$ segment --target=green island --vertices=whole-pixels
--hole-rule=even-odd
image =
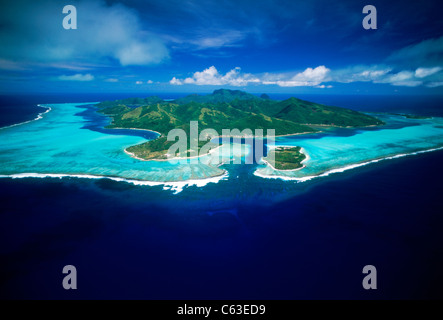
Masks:
[[[306,159],[306,155],[301,151],[301,147],[277,147],[274,149],[270,150],[267,156],[263,158],[264,161],[271,165],[274,169],[279,170],[294,170],[302,168],[303,166],[302,162]]]
[[[374,126],[384,124],[379,119],[363,113],[348,109],[324,105],[295,98],[291,98],[283,101],[273,100],[264,94],[260,97],[238,90],[219,89],[208,95],[191,95],[171,101],[165,101],[159,97],[153,96],[146,98],[133,98],[102,102],[97,105],[99,112],[112,118],[112,122],[107,128],[142,129],[159,132],[160,136],[156,139],[127,148],[126,151],[137,158],[145,160],[159,160],[166,159],[168,148],[176,142],[167,140],[168,132],[173,129],[183,129],[189,138],[191,121],[198,121],[198,127],[199,131],[209,128],[215,129],[221,136],[223,129],[253,130],[262,129],[265,136],[267,129],[274,129],[276,136],[301,134],[319,132],[314,126],[357,127]],[[201,147],[209,141],[199,141],[195,143],[197,150],[189,149],[180,157],[189,157],[198,155]],[[289,150],[282,152],[277,152],[277,158],[287,159],[298,154],[294,151]],[[282,160],[277,166],[292,168],[293,164]]]

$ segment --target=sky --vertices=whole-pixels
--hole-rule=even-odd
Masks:
[[[238,89],[254,93],[373,94],[443,94],[443,4],[438,0],[407,1],[353,0],[340,1],[254,0],[130,0],[126,1],[72,0],[2,1],[0,7],[0,93],[49,93],[132,92],[144,95],[161,92],[203,93],[222,88]],[[362,22],[367,15],[362,10],[367,4],[376,7],[377,29],[365,29]],[[67,4],[76,7],[77,29],[65,29],[62,22],[69,14],[62,11]]]

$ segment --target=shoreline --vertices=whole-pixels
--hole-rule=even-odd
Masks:
[[[218,135],[210,138],[210,142],[214,139],[232,138],[249,139],[269,139],[275,139],[279,137],[286,137],[302,135],[307,134],[313,134],[322,133],[322,130],[317,130],[314,132],[303,132],[271,136],[272,137],[264,136],[259,136],[251,135],[253,136],[223,135]],[[137,156],[134,153],[127,151],[127,148],[124,148],[124,152],[131,157],[140,161],[159,161],[182,160],[193,159],[201,157],[206,155],[210,155],[211,151],[216,149],[219,147],[212,149],[207,153],[203,155],[199,155],[190,157],[182,157],[167,159],[144,159]],[[106,129],[131,130],[136,130],[152,132],[158,134],[158,136],[150,140],[147,140],[147,142],[155,140],[163,136],[165,136],[159,132],[154,130],[138,128],[131,128],[114,127],[110,128],[103,128]],[[308,126],[331,128],[347,128],[349,129],[358,127],[344,126],[316,124],[301,124]],[[380,124],[378,125],[374,125],[362,126],[362,128],[367,127],[371,127],[380,126],[384,124]],[[110,115],[104,115],[112,119],[114,118]],[[293,169],[294,170],[299,170],[304,168],[305,166],[301,167],[303,168]],[[278,171],[280,170],[276,169],[269,164],[273,169]]]
[[[132,179],[122,177],[87,174],[52,173],[24,173],[0,174],[0,178],[20,179],[23,178],[57,178],[61,179],[66,177],[77,178],[102,179],[109,179],[114,181],[131,183],[135,185],[146,186],[154,186],[158,185],[169,186],[173,189],[178,186],[182,187],[195,185],[199,186],[203,186],[208,183],[217,182],[229,177],[229,173],[226,169],[222,171],[224,172],[219,175],[197,179],[191,179],[179,181],[159,181]],[[302,177],[293,177],[277,175],[267,175],[254,171],[253,175],[267,179],[279,179],[289,181],[305,182],[316,178],[328,176],[331,174],[344,172],[353,169],[382,161],[394,159],[426,153],[443,150],[443,146],[441,147],[417,151],[410,153],[404,153],[353,164],[343,167],[336,168],[314,175]]]
[[[258,169],[254,171],[254,175],[262,178],[269,179],[279,179],[287,181],[291,181],[304,182],[311,180],[315,178],[325,177],[335,173],[340,173],[360,167],[383,161],[422,154],[436,151],[443,150],[443,146],[436,148],[421,150],[409,153],[404,153],[388,156],[382,157],[375,159],[347,165],[348,166],[333,168],[319,173],[319,174],[301,177],[295,177],[280,175],[269,175],[258,172]],[[282,170],[275,170],[278,171],[286,172]]]
[[[177,157],[169,159],[144,159],[137,156],[134,153],[127,151],[127,148],[124,148],[124,152],[131,157],[138,160],[143,161],[159,161],[182,160],[193,159],[208,155],[223,145],[221,142],[217,147],[213,148],[207,153],[200,155],[189,157]],[[266,138],[263,136],[225,136],[221,135],[212,137],[210,141],[214,139],[227,138],[234,138],[251,139]],[[108,128],[111,129],[118,129],[135,130],[139,130],[153,132],[159,134],[159,136],[151,140],[146,141],[148,142],[159,138],[163,135],[156,131],[147,129],[127,128]],[[313,134],[322,132],[318,131],[316,132],[307,132],[291,134],[283,135],[271,136],[274,138],[288,136],[292,136],[313,133]],[[227,143],[232,144],[231,141]],[[147,142],[143,142],[142,144]]]
[[[154,140],[162,136],[162,134],[154,130],[145,129],[137,128],[123,128],[119,127],[107,128],[104,127],[104,129],[109,129],[126,130],[134,130],[145,131],[157,133],[160,136],[153,139]],[[149,141],[151,141],[150,139]]]
[[[195,185],[199,187],[204,186],[209,183],[216,183],[229,177],[229,172],[225,169],[221,174],[208,177],[174,181],[157,181],[125,178],[123,177],[89,174],[51,173],[19,173],[6,175],[0,174],[0,178],[18,179],[31,178],[58,178],[60,179],[65,178],[94,179],[98,180],[101,179],[108,179],[113,181],[130,183],[137,186],[164,186],[163,190],[175,190],[174,194],[182,191],[185,186],[191,186]]]
[[[384,124],[361,126],[356,127],[352,126],[342,126],[334,125],[314,124],[302,124],[302,125],[318,127],[333,128],[343,128],[347,129],[358,128],[367,128],[381,126]],[[218,135],[211,138],[211,139],[228,138],[241,138],[248,139],[268,138],[268,136],[258,136],[254,135],[250,136],[236,135]],[[310,132],[304,132],[285,134],[280,135],[270,136],[275,138],[280,137],[293,136],[307,134],[312,134],[321,133],[321,130],[318,130],[314,132],[308,131]],[[154,130],[138,128],[130,128],[114,127],[112,128],[104,128],[107,129],[117,129],[136,130],[147,131],[156,133],[160,136],[158,138],[164,135]],[[109,117],[113,118],[110,115]]]
[[[229,171],[222,168],[212,175],[210,170],[209,173],[202,172],[202,178],[183,180],[161,181],[138,179],[134,179],[117,176],[109,176],[97,174],[81,174],[34,173],[30,172],[9,174],[3,175],[0,172],[0,178],[61,178],[66,177],[83,178],[100,179],[104,178],[116,181],[122,181],[138,185],[191,185],[195,183],[204,184],[220,178],[229,176]],[[295,180],[299,182],[307,181],[317,177],[322,177],[327,176],[333,173],[343,172],[355,168],[382,161],[436,151],[443,150],[442,145],[432,148],[409,152],[382,156],[367,160],[362,159],[360,162],[346,164],[341,167],[335,167],[325,168],[317,174],[308,174],[302,173],[291,176],[292,174],[284,175],[285,172],[296,171],[306,168],[306,165],[300,168],[288,170],[277,170],[264,160],[263,163],[271,166],[271,169],[275,170],[275,175],[264,174],[257,172],[260,165],[255,167],[254,175],[264,178],[279,178],[285,180]],[[220,144],[204,154],[191,157],[180,157],[168,159],[152,159],[148,160],[140,158],[125,149],[124,152],[135,159],[143,161],[158,161],[185,160],[209,155],[224,144]],[[38,106],[46,109],[37,115],[36,119],[13,125],[16,126],[45,118],[44,115],[52,110],[57,110],[54,105],[53,107],[38,105]],[[151,173],[149,169],[144,172],[140,169],[141,176],[143,176],[155,179],[162,178],[161,174]],[[299,163],[304,163],[311,158],[304,148],[300,148],[300,152],[304,153],[306,157]],[[296,146],[279,145],[275,146],[269,146],[270,149],[280,147],[294,147]],[[134,130],[141,130],[153,132],[162,135],[154,130],[131,128]],[[296,134],[289,134],[289,136],[294,135],[305,134],[307,133],[300,133]],[[175,174],[170,177],[175,180]],[[114,129],[128,129],[126,128],[111,128]],[[52,170],[48,166],[44,169]],[[253,138],[257,139],[257,137],[252,136],[248,138]],[[40,129],[40,124],[36,126]],[[227,136],[231,138],[236,136]],[[258,138],[266,138],[262,136]],[[142,173],[150,173],[144,175]],[[309,170],[311,169],[308,163]],[[3,127],[2,129],[9,127]]]
[[[52,109],[51,107],[45,106],[38,104],[37,106],[42,108],[46,108],[47,110],[43,111],[45,112],[38,113],[37,117],[31,120],[30,120],[23,122],[18,123],[3,127],[0,127],[0,130],[14,127],[19,126],[36,121],[37,121],[43,118],[43,115],[51,111]]]
[[[302,167],[294,169],[286,170],[276,169],[275,167],[262,157],[261,161],[262,161],[267,165],[273,169],[274,171],[283,172],[293,172],[301,170],[305,168],[306,166],[307,165],[303,165]],[[307,161],[311,159],[309,155],[305,150],[305,149],[301,147],[299,152],[305,155],[305,159],[300,162],[302,164]],[[278,145],[280,146],[274,146],[270,147],[270,150],[275,149],[278,147],[295,147],[293,146],[282,146]]]
[[[183,157],[167,159],[145,159],[138,157],[134,154],[126,150],[126,147],[124,150],[125,153],[135,159],[142,161],[160,161],[179,160],[183,160],[197,158],[202,156],[209,155],[211,151],[203,155],[199,155],[191,157]],[[230,136],[223,135],[219,135],[211,138],[210,142],[214,139],[232,138],[249,139],[261,139],[259,138],[265,139],[270,137],[264,136],[246,136],[228,135]],[[163,136],[161,133],[154,130],[137,128],[126,128],[116,127],[114,128],[104,128],[107,129],[134,130],[138,130],[152,132],[156,133],[160,136],[148,141],[152,141],[159,138]],[[306,132],[296,133],[281,135],[276,135],[269,138],[275,138],[282,137],[295,136],[307,134],[317,134],[323,131],[319,130],[315,132]],[[353,127],[346,127],[323,125],[318,126],[337,128],[355,128]],[[364,127],[373,127],[379,125],[370,125]],[[293,170],[298,170],[303,168],[295,169]],[[219,147],[212,149],[211,150],[217,149]]]
[[[143,161],[156,161],[160,162],[171,161],[183,160],[194,159],[201,157],[210,155],[213,152],[221,147],[223,145],[218,145],[218,146],[209,150],[209,152],[202,155],[193,156],[191,157],[176,157],[168,159],[144,159],[136,156],[135,154],[128,151],[127,152],[127,148],[124,149],[124,152],[131,157],[138,160]]]

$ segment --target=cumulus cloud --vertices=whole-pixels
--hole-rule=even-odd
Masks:
[[[0,46],[0,57],[6,60],[21,61],[29,63],[43,63],[47,64],[63,62],[69,66],[70,61],[81,62],[97,62],[107,64],[115,62],[124,66],[157,64],[168,58],[168,50],[160,39],[143,28],[137,12],[121,4],[108,5],[104,1],[94,0],[89,1],[83,0],[75,3],[77,10],[77,30],[65,30],[62,26],[63,16],[62,11],[64,4],[56,1],[44,0],[36,2],[17,0],[0,10],[0,20],[7,28],[0,28],[0,42],[5,45]]]
[[[239,67],[234,68],[225,74],[221,74],[214,65],[202,71],[197,71],[190,77],[183,79],[174,77],[170,80],[170,84],[175,85],[182,85],[186,84],[199,85],[217,85],[246,86],[250,84],[275,85],[282,87],[301,87],[332,88],[331,82],[347,83],[362,82],[368,82],[384,84],[390,84],[394,86],[399,86],[414,87],[422,85],[429,87],[439,87],[443,81],[443,68],[438,66],[430,67],[420,67],[414,70],[408,69],[402,70],[392,66],[382,65],[360,65],[339,69],[332,70],[323,65],[314,68],[308,67],[303,71],[295,73],[268,73],[255,75],[248,73],[242,73]]]
[[[260,83],[260,80],[250,74],[242,74],[239,67],[234,68],[225,74],[220,74],[217,69],[213,66],[212,66],[200,72],[195,72],[192,77],[185,78],[184,80],[178,79],[174,77],[170,80],[170,84],[177,85],[187,84],[204,85],[221,85],[240,86],[244,86],[250,83]]]
[[[331,70],[324,66],[320,66],[315,68],[308,68],[302,72],[293,75],[285,74],[266,74],[262,76],[257,75],[253,75],[249,73],[242,73],[239,67],[234,68],[225,74],[221,74],[214,66],[212,66],[200,72],[198,71],[194,73],[192,77],[181,79],[174,77],[170,80],[170,84],[175,85],[191,84],[198,85],[220,85],[241,86],[245,86],[249,84],[260,84],[269,85],[274,84],[283,87],[308,86],[322,88],[328,88],[332,86],[321,85],[322,82],[328,81],[328,75]]]
[[[193,77],[184,79],[184,83],[187,84],[208,85],[218,85],[227,84],[222,82],[222,77],[214,66],[212,66],[200,72],[195,72],[193,76]]]
[[[58,80],[65,81],[90,81],[94,80],[94,76],[88,73],[89,74],[82,74],[66,75],[62,75],[57,78]]]
[[[269,80],[272,79],[278,78],[278,76],[268,74],[266,77],[268,80],[263,81],[264,84],[276,84],[282,87],[290,87],[307,86],[318,87],[321,83],[329,80],[328,75],[331,70],[324,66],[319,66],[315,68],[308,68],[301,72],[296,74],[289,79],[285,80],[286,79],[276,80]]]
[[[183,83],[183,82],[175,77],[174,77],[168,82],[172,85],[182,85]]]

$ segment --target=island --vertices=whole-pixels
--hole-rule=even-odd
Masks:
[[[140,129],[154,131],[160,134],[158,138],[141,144],[129,147],[125,151],[132,156],[141,160],[164,160],[168,158],[167,151],[175,142],[167,140],[168,132],[173,129],[183,129],[187,134],[191,130],[190,125],[191,121],[197,121],[199,130],[212,129],[221,133],[223,129],[237,129],[242,132],[246,129],[261,130],[275,129],[275,136],[303,134],[319,132],[318,126],[345,127],[361,127],[383,125],[382,121],[370,115],[345,108],[324,105],[295,98],[291,98],[281,101],[271,99],[268,95],[264,94],[259,97],[239,90],[219,89],[208,95],[191,95],[171,101],[167,101],[155,96],[144,98],[133,98],[102,102],[97,105],[99,112],[113,119],[107,128]],[[300,168],[304,156],[299,149],[274,149],[276,157],[276,170],[291,170]],[[195,141],[185,154],[176,154],[182,157],[191,157],[196,155],[203,146],[209,144],[212,137],[208,137],[208,141]]]
[[[301,147],[277,147],[271,150],[270,150],[267,156],[263,158],[263,161],[269,165],[275,170],[283,171],[282,170],[288,171],[300,169],[304,167],[303,162],[307,159],[306,155],[302,152]]]

